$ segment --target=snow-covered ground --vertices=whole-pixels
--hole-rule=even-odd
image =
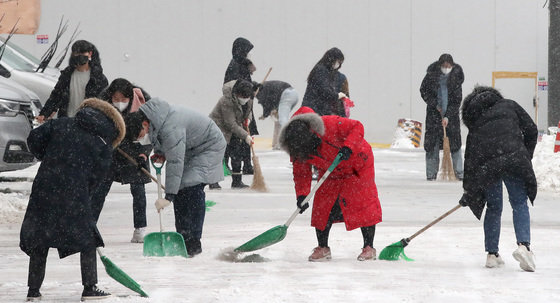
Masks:
[[[466,207],[460,209],[413,240],[404,252],[416,261],[384,261],[358,262],[356,258],[362,246],[360,230],[347,232],[342,224],[334,225],[330,238],[333,260],[325,263],[311,263],[306,260],[316,243],[314,230],[309,226],[310,212],[299,215],[289,228],[287,237],[282,242],[255,252],[266,262],[236,263],[225,261],[221,255],[271,228],[284,223],[295,209],[295,199],[289,161],[285,153],[262,148],[257,150],[269,193],[229,189],[230,177],[220,184],[225,188],[220,191],[207,191],[207,199],[217,203],[207,213],[203,236],[203,254],[190,259],[142,257],[142,245],[129,243],[132,232],[132,202],[128,187],[114,183],[100,218],[99,228],[106,242],[105,255],[141,284],[150,297],[142,298],[108,277],[99,261],[99,286],[116,296],[102,302],[410,302],[560,302],[560,234],[559,205],[560,155],[552,155],[549,137],[545,137],[535,156],[535,168],[539,173],[540,190],[534,207],[530,207],[532,226],[532,248],[536,255],[537,270],[533,273],[523,272],[510,254],[516,247],[509,204],[504,206],[500,251],[506,263],[502,269],[488,269],[484,267],[485,259],[482,225]],[[377,183],[385,220],[378,225],[374,243],[378,252],[386,246],[412,234],[456,205],[462,193],[461,182],[427,182],[425,178],[423,149],[374,149]],[[0,193],[0,302],[20,302],[25,301],[28,258],[18,247],[20,226],[27,198],[26,194]],[[78,255],[59,260],[55,250],[50,250],[45,281],[42,288],[43,302],[78,302],[82,291]],[[150,232],[159,231],[158,215],[152,205],[158,195],[154,183],[147,185],[148,211],[148,228]],[[25,192],[30,190],[31,182],[19,178],[17,182],[0,182],[0,188],[10,188]],[[33,177],[37,169],[35,165],[25,170],[0,174],[0,177]],[[174,230],[172,207],[164,211],[164,229]],[[244,177],[245,182],[250,184],[250,177]]]

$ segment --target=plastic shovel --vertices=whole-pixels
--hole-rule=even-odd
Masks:
[[[267,247],[279,242],[285,238],[288,228],[291,223],[300,212],[300,208],[297,208],[285,224],[276,226],[253,238],[253,239],[234,249],[235,252],[248,252]],[[306,205],[315,192],[319,189],[322,184],[336,167],[340,163],[342,155],[338,154],[334,161],[313,188],[302,203],[302,205]]]
[[[154,256],[158,257],[169,256],[182,256],[186,258],[188,257],[184,240],[181,234],[176,232],[164,232],[163,229],[161,215],[161,210],[159,213],[160,232],[150,233],[144,237],[143,254],[145,256]],[[153,160],[151,162],[156,172],[158,187],[158,198],[162,198],[161,173],[161,168],[163,167],[163,163],[158,167]]]
[[[107,257],[103,254],[100,248],[97,248],[97,251],[108,275],[121,284],[126,287],[139,294],[143,297],[148,297],[148,294],[144,292],[139,284],[129,276],[121,269],[117,266]]]

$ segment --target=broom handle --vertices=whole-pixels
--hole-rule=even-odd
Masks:
[[[118,147],[117,146],[116,150],[134,165],[138,167],[138,162],[133,158],[121,149]],[[141,166],[140,170],[150,177],[153,181],[157,182],[157,179],[152,175],[151,175],[149,171],[142,167]],[[165,186],[163,184],[157,183],[159,184],[161,188],[165,190]]]
[[[407,242],[409,242],[417,236],[426,230],[440,221],[458,209],[462,207],[459,203],[458,205],[457,205],[453,208],[430,223],[407,239]]]
[[[343,156],[339,153],[331,165],[328,169],[318,181],[311,191],[302,202],[302,205],[306,205],[309,201],[313,195],[320,187],[330,174],[336,167],[340,162],[341,160],[339,159]],[[284,225],[288,227],[299,213],[301,208],[297,208],[296,210]]]

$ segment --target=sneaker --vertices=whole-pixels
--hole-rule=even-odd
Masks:
[[[529,250],[527,246],[520,244],[518,248],[513,252],[513,256],[520,264],[520,268],[524,270],[524,271],[533,272],[535,271],[536,267],[534,260],[534,256],[533,252]]]
[[[329,247],[319,247],[319,246],[313,249],[313,253],[309,256],[308,260],[312,262],[322,262],[331,260],[331,252]]]
[[[143,243],[146,232],[145,231],[146,228],[144,227],[140,228],[135,228],[131,241],[133,243]]]
[[[376,249],[371,247],[372,246],[366,246],[366,247],[362,249],[362,251],[358,257],[357,258],[358,261],[373,260],[377,259],[376,258]]]
[[[212,190],[219,190],[223,188],[219,185],[220,184],[216,182],[216,183],[209,184],[209,189]]]
[[[41,300],[42,296],[39,290],[40,289],[30,288],[29,288],[26,301],[31,302],[37,302]]]
[[[98,288],[94,285],[95,286],[84,286],[84,289],[82,293],[81,300],[82,301],[91,300],[95,300],[104,299],[112,296],[111,294],[102,290]]]
[[[502,267],[505,263],[501,257],[498,253],[488,253],[486,262],[485,267],[490,268],[495,268]]]

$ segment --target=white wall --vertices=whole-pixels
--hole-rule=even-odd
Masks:
[[[366,127],[366,139],[371,142],[390,143],[398,118],[411,118],[425,122],[425,104],[419,95],[419,87],[428,65],[445,52],[451,53],[457,63],[461,64],[465,72],[464,95],[468,94],[476,83],[491,85],[491,72],[496,70],[537,72],[547,76],[547,49],[548,9],[542,7],[542,1],[526,0],[451,0],[394,0],[390,1],[346,0],[290,0],[280,1],[258,0],[209,0],[205,1],[165,0],[43,0],[41,22],[38,34],[48,34],[52,43],[62,14],[71,21],[70,28],[60,41],[65,44],[78,21],[82,32],[79,38],[94,42],[100,51],[105,72],[110,81],[117,77],[124,77],[143,87],[154,96],[159,96],[174,104],[182,104],[208,114],[220,96],[224,73],[231,57],[231,44],[236,37],[244,36],[255,45],[252,58],[258,69],[252,78],[260,82],[269,66],[274,68],[269,79],[283,80],[292,84],[303,98],[306,85],[305,80],[310,70],[328,48],[337,46],[344,52],[346,59],[341,70],[349,79],[351,96],[356,104],[351,117],[361,120]],[[525,100],[533,96],[532,85],[512,85],[506,80],[499,80],[497,85],[506,97]],[[37,45],[34,36],[17,35],[12,40],[39,57],[49,45]],[[271,137],[272,121],[258,121],[262,136]],[[545,129],[546,98],[540,98],[541,116],[539,127]],[[256,115],[260,115],[262,108],[256,105]],[[527,110],[535,112],[527,102]]]

